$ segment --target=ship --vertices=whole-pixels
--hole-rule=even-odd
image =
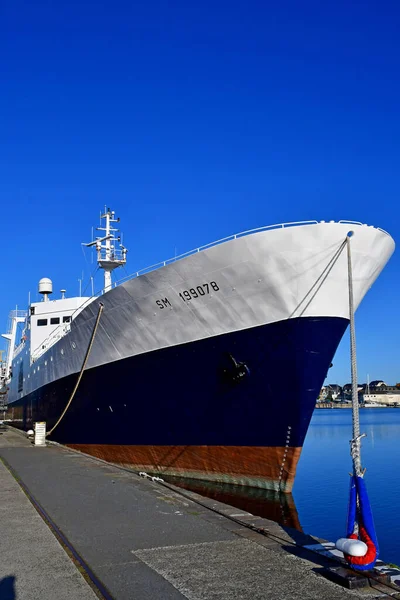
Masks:
[[[104,270],[104,284],[99,295],[66,297],[64,289],[59,299],[51,299],[52,281],[45,277],[39,282],[40,302],[30,302],[27,311],[12,311],[7,334],[8,352],[2,363],[0,390],[6,421],[26,431],[39,422],[46,422],[48,439],[110,462],[151,474],[243,485],[285,492],[292,490],[297,465],[315,404],[339,343],[349,323],[347,243],[351,244],[354,305],[356,309],[394,251],[393,237],[380,228],[351,221],[308,221],[267,226],[230,236],[115,281],[118,268],[126,265],[127,252],[118,233],[119,221],[112,210],[106,207],[101,216],[100,233],[86,245],[94,247],[99,267]]]

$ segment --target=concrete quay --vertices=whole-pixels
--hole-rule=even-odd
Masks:
[[[97,598],[123,600],[249,600],[377,598],[396,598],[396,588],[373,581],[363,589],[347,590],[321,576],[324,568],[336,566],[329,558],[307,550],[303,546],[318,543],[316,539],[221,503],[178,488],[142,478],[136,474],[55,445],[36,447],[19,432],[9,429],[0,433],[0,549],[0,600],[83,600]]]

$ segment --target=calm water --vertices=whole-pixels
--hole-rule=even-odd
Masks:
[[[210,483],[172,478],[171,482],[260,516],[275,520],[283,524],[332,541],[344,536],[346,532],[347,509],[349,486],[349,473],[352,468],[349,441],[352,434],[351,409],[319,409],[314,411],[299,464],[292,496],[237,486]],[[380,558],[387,562],[400,563],[400,479],[397,468],[400,463],[400,409],[374,409],[360,410],[361,432],[368,434],[362,441],[362,465],[367,468],[365,479],[372,507],[380,548]]]
[[[308,432],[299,464],[293,492],[294,499],[300,523],[304,531],[334,541],[345,534],[347,511],[349,476],[351,469],[351,460],[349,452],[349,441],[351,437],[351,409],[317,409],[314,413]],[[400,482],[397,467],[400,463],[400,409],[380,409],[374,408],[360,410],[361,432],[368,434],[362,441],[362,465],[367,468],[365,479],[372,507],[380,548],[380,557],[387,562],[400,563]]]

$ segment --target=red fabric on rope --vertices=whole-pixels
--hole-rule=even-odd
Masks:
[[[364,527],[360,525],[359,528],[359,536],[354,533],[349,536],[350,539],[360,539],[367,545],[368,549],[366,555],[362,557],[356,557],[345,554],[343,555],[348,563],[356,565],[366,565],[371,563],[375,560],[377,552],[376,547],[374,543],[371,539]]]

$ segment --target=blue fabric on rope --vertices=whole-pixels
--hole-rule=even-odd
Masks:
[[[353,534],[355,526],[356,521],[357,505],[357,491],[355,477],[351,475],[350,481],[349,502],[348,509],[347,528],[347,532],[346,537],[349,537],[349,535]]]
[[[369,570],[374,566],[379,554],[379,548],[370,504],[364,479],[358,476],[352,476],[350,482],[350,489],[348,513],[347,528],[347,537],[354,533],[355,526],[356,522],[365,529],[368,535],[375,547],[376,553],[374,560],[364,564],[357,564],[350,562],[353,569],[360,570]],[[357,511],[357,497],[359,506]]]

